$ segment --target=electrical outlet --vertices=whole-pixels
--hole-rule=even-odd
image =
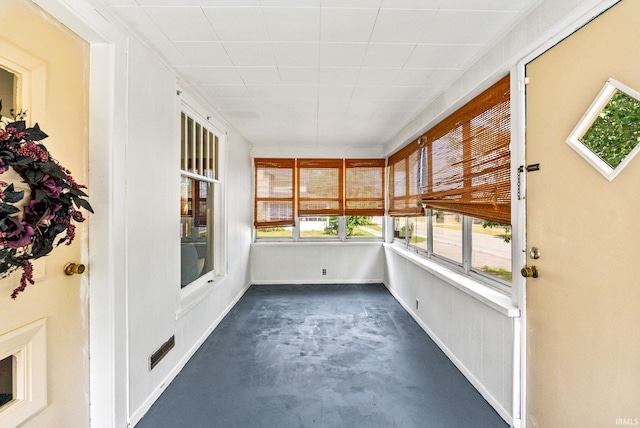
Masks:
[[[326,275],[326,269],[323,268],[322,271],[322,275]]]
[[[419,299],[416,299],[415,307],[417,311],[418,309],[419,311],[419,307],[420,303]]]

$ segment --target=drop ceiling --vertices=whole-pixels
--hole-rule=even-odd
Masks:
[[[452,83],[502,35],[516,24],[538,0],[106,0],[113,13],[126,25],[158,51],[186,83],[192,86],[256,147],[295,147],[383,145],[389,141]]]

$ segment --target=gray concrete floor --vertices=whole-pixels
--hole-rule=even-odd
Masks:
[[[358,427],[496,428],[508,426],[385,288],[379,285],[300,285],[252,286],[196,353],[136,427],[141,428],[186,427],[219,428]]]

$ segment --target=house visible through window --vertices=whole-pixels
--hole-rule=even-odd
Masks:
[[[180,205],[181,227],[181,288],[186,286],[214,269],[214,235],[213,231],[214,203],[214,194],[219,183],[218,176],[218,137],[204,125],[185,113],[181,113],[181,188]]]

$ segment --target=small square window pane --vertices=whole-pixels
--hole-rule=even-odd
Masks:
[[[432,211],[433,233],[433,253],[437,255],[462,264],[462,259],[463,255],[462,248],[462,236],[463,216],[457,214],[441,211]]]
[[[0,407],[6,405],[14,399],[14,382],[15,360],[15,356],[11,355],[0,361]]]
[[[511,226],[506,224],[502,224],[480,219],[473,219],[472,226],[472,267],[477,270],[496,277],[503,280],[510,282],[512,277],[511,266]]]

